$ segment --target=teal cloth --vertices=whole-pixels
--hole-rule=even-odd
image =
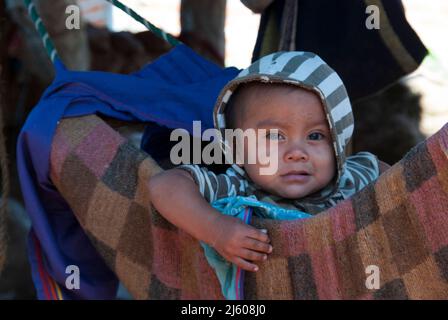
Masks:
[[[235,196],[220,199],[212,203],[213,207],[222,213],[228,215],[238,218],[249,224],[253,214],[258,217],[269,219],[291,220],[296,219],[301,219],[311,217],[311,215],[298,210],[286,209],[269,203],[258,201],[255,196],[244,197],[242,196]],[[215,250],[210,246],[201,242],[208,263],[214,268],[221,286],[222,292],[225,298],[231,300],[240,300],[244,298],[243,291],[244,275],[244,271],[233,264],[227,261]]]

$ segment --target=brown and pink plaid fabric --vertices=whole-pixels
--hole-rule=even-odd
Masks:
[[[387,171],[376,181],[351,198],[335,207],[307,220],[283,221],[255,219],[252,224],[268,229],[274,251],[257,273],[245,273],[245,298],[253,299],[448,299],[448,124],[440,131],[411,150],[402,160]],[[161,170],[149,156],[133,146],[96,115],[62,120],[53,141],[51,160],[51,176],[56,187],[67,201],[86,233],[109,266],[136,299],[222,299],[219,284],[213,270],[207,263],[201,247],[197,241],[172,225],[151,208],[148,194],[147,183],[151,176]],[[367,289],[365,283],[368,275],[365,268],[370,265],[377,265],[380,271],[380,288],[376,290]]]

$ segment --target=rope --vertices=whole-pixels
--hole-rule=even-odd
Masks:
[[[160,38],[166,41],[173,46],[175,46],[181,43],[180,41],[175,38],[171,35],[160,29],[155,26],[138,14],[133,10],[117,0],[105,0],[125,12],[132,17],[137,21],[141,23],[150,31]]]
[[[40,17],[32,0],[23,0],[26,7],[29,15],[35,26],[42,40],[48,55],[53,63],[58,56],[57,51]],[[125,12],[137,21],[143,24],[147,29],[153,33],[158,37],[164,40],[173,46],[180,44],[181,42],[172,36],[161,29],[152,24],[134,11],[119,1],[115,0],[105,0]]]
[[[49,35],[40,17],[32,0],[24,0],[24,3],[30,17],[43,42],[43,44],[46,50],[48,55],[53,63],[58,56],[57,52],[53,43],[49,36]]]

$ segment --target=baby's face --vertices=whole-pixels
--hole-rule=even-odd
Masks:
[[[336,172],[335,157],[332,145],[331,135],[321,101],[315,93],[302,89],[277,87],[262,94],[250,94],[241,102],[244,103],[242,111],[236,125],[243,130],[252,128],[256,130],[263,129],[267,130],[266,141],[267,155],[276,157],[278,162],[278,168],[274,174],[266,175],[260,175],[260,169],[267,166],[260,163],[258,158],[255,164],[247,164],[248,147],[245,143],[245,161],[243,167],[250,178],[260,187],[266,191],[284,198],[293,199],[301,198],[311,194],[323,188],[330,183]],[[277,155],[269,154],[270,150],[269,144],[276,144],[278,151]],[[278,134],[271,133],[273,129],[278,129]]]

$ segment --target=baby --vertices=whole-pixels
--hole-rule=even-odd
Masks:
[[[261,174],[261,170],[266,164],[258,160],[250,162],[247,157],[249,145],[246,140],[237,140],[245,147],[242,164],[234,164],[223,174],[216,174],[198,165],[183,165],[152,177],[149,183],[152,204],[165,218],[197,239],[210,245],[227,260],[246,271],[258,271],[256,262],[266,260],[273,249],[266,231],[257,229],[236,218],[222,214],[210,205],[215,201],[226,197],[254,195],[260,201],[272,203],[290,209],[296,209],[312,214],[316,214],[351,196],[379,176],[379,162],[375,156],[365,151],[349,157],[345,157],[345,149],[353,132],[353,119],[350,102],[341,79],[327,64],[315,54],[307,52],[279,52],[264,57],[254,63],[226,85],[218,98],[214,112],[215,128],[220,129],[264,130],[268,154],[274,145],[276,152],[268,155],[276,158],[277,170],[271,174]]]

